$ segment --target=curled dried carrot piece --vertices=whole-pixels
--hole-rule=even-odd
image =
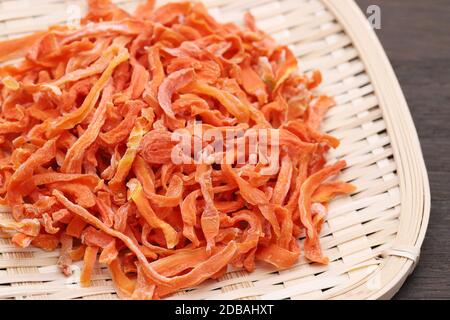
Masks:
[[[71,129],[84,120],[87,116],[93,110],[102,90],[106,85],[114,70],[117,66],[123,62],[128,60],[129,54],[126,49],[121,49],[117,54],[110,63],[107,68],[91,90],[80,108],[73,112],[64,116],[52,125],[50,132],[50,136],[54,136],[63,130]]]
[[[232,170],[231,166],[227,165],[222,165],[222,169],[226,175],[237,183],[242,196],[249,204],[257,206],[260,210],[263,215],[270,223],[277,237],[280,235],[280,228],[279,223],[276,217],[272,206],[270,206],[268,201],[264,193],[260,190],[254,187],[249,183],[240,177]]]
[[[11,221],[13,222],[1,222],[0,220],[0,230],[5,231],[16,231],[24,234],[25,235],[31,236],[33,237],[38,235],[40,230],[40,225],[41,227],[39,220],[35,219],[24,219],[23,221],[17,222]]]
[[[335,105],[335,100],[329,97],[321,96],[307,111],[306,117],[306,121],[309,126],[314,130],[318,130],[325,116],[329,109]]]
[[[150,164],[166,164],[171,163],[173,149],[178,143],[172,139],[172,134],[167,131],[158,130],[154,130],[145,135],[140,147],[140,154],[144,160]]]
[[[107,104],[111,102],[112,88],[112,84],[110,83],[106,85],[106,86],[101,100],[98,107],[95,112],[91,123],[83,134],[71,147],[68,151],[60,170],[64,173],[70,173],[74,174],[81,173],[82,169],[82,162],[84,155],[84,151],[96,140],[101,128],[104,124],[105,120]]]
[[[86,247],[85,245],[80,245],[78,248],[74,249],[72,249],[69,253],[70,258],[74,261],[81,261],[83,258],[85,253]]]
[[[192,90],[193,92],[205,95],[210,96],[218,100],[227,110],[231,115],[235,116],[238,121],[243,123],[248,122],[250,115],[250,111],[248,107],[240,100],[229,92],[222,90],[216,88],[200,82],[196,82],[189,86],[189,90]]]
[[[312,198],[313,202],[323,203],[327,203],[331,201],[335,197],[339,195],[350,194],[356,191],[356,187],[351,184],[338,181],[336,182],[331,182],[322,184],[315,192]]]
[[[268,99],[268,95],[266,90],[266,86],[262,79],[258,75],[252,68],[250,64],[247,62],[242,70],[242,81],[244,89],[250,94],[256,96],[260,105],[266,104]]]
[[[111,240],[103,249],[99,257],[99,262],[103,264],[109,265],[112,261],[116,259],[119,253],[117,249],[115,240]]]
[[[143,118],[139,118],[136,122],[135,126],[132,131],[129,138],[127,145],[127,149],[124,155],[118,164],[116,172],[113,178],[110,180],[109,185],[110,189],[115,193],[115,197],[125,199],[126,197],[126,193],[125,180],[129,173],[131,169],[139,148],[142,140],[144,136],[149,130],[149,124],[147,120]]]
[[[159,207],[165,207],[170,208],[179,206],[181,202],[184,189],[183,184],[183,180],[178,176],[174,175],[171,179],[169,186],[168,186],[166,194],[164,195],[155,194],[154,192],[146,192],[146,196],[149,198],[152,203]]]
[[[145,276],[145,274],[142,267],[138,264],[137,267],[137,274],[136,285],[132,295],[131,298],[137,300],[152,300],[155,293],[156,287],[155,285],[148,282]]]
[[[310,260],[317,263],[326,264],[329,260],[325,257],[323,257],[320,247],[318,233],[313,223],[312,218],[311,206],[312,204],[312,197],[314,193],[320,185],[322,183],[326,180],[339,172],[346,167],[346,161],[338,161],[335,165],[325,168],[308,178],[301,187],[301,191],[299,201],[300,218],[302,223],[306,229],[305,252],[306,257]]]
[[[56,227],[54,227],[52,218],[46,213],[45,212],[42,216],[44,224],[45,231],[49,234],[54,234],[58,233],[60,229]]]
[[[27,53],[28,49],[32,47],[36,41],[38,41],[48,33],[44,32],[39,32],[21,38],[13,39],[4,41],[0,43],[0,62],[4,62],[15,58],[20,57]]]
[[[46,251],[54,251],[58,246],[60,242],[60,240],[57,236],[49,234],[39,234],[39,235],[33,238],[31,243],[36,247],[40,248]]]
[[[119,259],[115,258],[109,265],[109,269],[112,276],[113,282],[120,297],[127,298],[131,297],[135,289],[136,285],[136,280],[131,279],[127,277],[127,276],[123,271],[122,266]]]
[[[33,239],[33,237],[31,236],[29,236],[20,232],[18,232],[11,238],[11,242],[17,246],[21,248],[26,248],[32,243]]]
[[[299,250],[295,252],[290,251],[275,244],[272,244],[268,247],[262,247],[256,254],[256,256],[259,260],[264,261],[273,265],[277,268],[281,270],[289,268],[297,262],[300,254]]]
[[[103,132],[98,135],[102,143],[113,146],[118,144],[122,142],[127,139],[134,126],[134,125],[142,110],[145,106],[144,102],[137,100],[133,100],[131,101],[127,101],[125,104],[128,110],[128,112],[122,122],[114,128],[107,132]]]
[[[52,160],[56,155],[56,141],[54,140],[50,140],[33,154],[15,171],[10,180],[7,189],[7,193],[9,205],[14,206],[22,203],[22,194],[20,188],[22,183],[27,179],[31,178],[34,171],[40,166]]]
[[[131,180],[128,185],[130,192],[130,198],[136,205],[140,213],[146,221],[152,228],[156,228],[161,229],[164,234],[166,239],[167,247],[170,249],[174,248],[178,242],[178,236],[176,231],[170,225],[159,218],[153,210],[145,196],[141,184],[136,180]]]
[[[276,82],[274,90],[275,91],[287,80],[292,73],[296,71],[298,67],[297,60],[290,49],[281,47],[278,52],[282,61],[278,67],[275,73],[275,80]]]
[[[175,115],[172,108],[172,96],[177,90],[181,89],[186,86],[194,80],[195,75],[193,69],[182,69],[184,70],[177,71],[171,74],[164,80],[159,88],[158,99],[160,106],[169,118],[175,119]]]
[[[200,191],[194,191],[187,196],[184,200],[181,206],[181,213],[184,225],[183,226],[183,235],[194,244],[195,247],[198,247],[200,244],[199,240],[195,232],[195,227],[197,223],[197,198],[201,195]]]
[[[211,176],[212,169],[205,165],[201,165],[197,167],[196,176],[196,180],[199,184],[201,188],[201,193],[205,202],[205,207],[203,213],[201,217],[201,225],[205,238],[207,242],[207,250],[210,251],[215,245],[215,238],[218,234],[220,226],[219,212],[215,206],[214,201],[214,195]]]

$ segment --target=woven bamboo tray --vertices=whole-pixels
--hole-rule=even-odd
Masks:
[[[221,22],[235,21],[239,23],[245,11],[250,10],[255,16],[260,27],[274,36],[279,42],[290,45],[300,62],[301,69],[306,72],[318,68],[323,72],[325,81],[320,90],[336,98],[338,105],[328,115],[323,129],[342,140],[342,147],[330,153],[329,160],[344,159],[350,164],[339,179],[354,182],[359,191],[351,196],[338,199],[331,204],[329,216],[321,236],[322,247],[332,263],[328,266],[313,265],[302,259],[290,270],[279,272],[261,266],[252,274],[240,271],[231,272],[218,281],[210,281],[189,292],[181,292],[169,299],[389,299],[397,292],[417,263],[428,223],[430,207],[430,194],[427,174],[418,138],[406,102],[387,57],[369,24],[353,0],[204,0],[213,15]],[[108,271],[100,265],[96,269],[94,286],[83,289],[79,284],[80,264],[73,265],[73,275],[68,278],[62,275],[56,266],[58,252],[47,253],[34,248],[20,250],[11,245],[10,240],[0,238],[0,299],[116,299]],[[84,9],[85,1],[43,0],[0,0],[0,38],[13,37],[74,19]],[[132,10],[138,0],[118,0],[119,5]],[[0,207],[0,219],[10,219],[8,208]]]

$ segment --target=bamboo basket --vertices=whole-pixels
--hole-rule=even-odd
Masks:
[[[259,27],[273,35],[279,42],[289,45],[298,58],[303,72],[318,68],[323,72],[325,81],[319,90],[335,97],[339,105],[327,114],[323,130],[343,140],[341,147],[329,153],[329,160],[346,159],[349,165],[340,178],[354,183],[358,188],[357,194],[335,200],[331,205],[328,219],[321,235],[321,245],[331,262],[329,266],[313,265],[302,259],[289,270],[278,272],[259,265],[252,275],[242,271],[232,271],[218,281],[210,281],[193,290],[178,293],[168,299],[390,299],[399,289],[416,265],[428,223],[430,208],[430,194],[427,174],[417,134],[404,97],[392,68],[373,30],[353,0],[204,0],[213,15],[221,22],[233,21],[240,23],[244,12],[250,10],[256,17]],[[80,264],[73,264],[73,276],[66,278],[55,265],[60,252],[44,252],[36,248],[18,249],[10,244],[9,239],[0,239],[0,299],[117,299],[107,268],[97,265],[92,288],[82,288],[79,284]],[[0,38],[13,37],[45,28],[49,25],[63,23],[84,10],[85,1],[43,0],[0,0]],[[126,9],[132,10],[138,1],[132,0],[117,0]],[[11,219],[7,208],[0,206],[0,219]]]

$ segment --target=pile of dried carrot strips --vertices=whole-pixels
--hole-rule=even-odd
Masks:
[[[50,251],[62,247],[58,265],[66,275],[70,275],[72,262],[84,260],[81,278],[82,286],[90,286],[96,261],[109,267],[118,294],[123,298],[157,299],[224,275],[229,266],[252,272],[258,260],[281,270],[294,266],[301,254],[299,238],[305,236],[302,248],[306,258],[321,265],[329,262],[320,249],[319,234],[326,217],[328,204],[335,196],[354,192],[354,187],[348,183],[328,181],[346,167],[344,160],[327,167],[325,157],[328,150],[339,145],[338,140],[319,131],[324,116],[334,104],[333,99],[312,92],[322,81],[319,71],[309,75],[297,74],[297,59],[287,47],[277,45],[272,38],[257,28],[251,14],[245,15],[246,29],[233,24],[221,24],[211,17],[202,4],[188,2],[167,4],[156,9],[152,0],[139,5],[134,14],[128,14],[107,0],[88,0],[89,10],[79,26],[53,26],[47,31],[0,43],[0,62],[25,57],[21,62],[0,66],[0,201],[11,208],[15,222],[0,222],[0,233],[10,235],[14,244],[21,247],[35,246]],[[189,163],[176,165],[170,160],[174,144],[170,134],[181,128],[193,134],[195,126],[218,129],[224,133],[236,130],[269,129],[278,132],[280,150],[279,167],[275,174],[265,175],[263,164]]]

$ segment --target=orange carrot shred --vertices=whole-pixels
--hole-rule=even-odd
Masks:
[[[306,257],[312,261],[319,263],[326,264],[329,260],[323,256],[320,249],[318,232],[314,225],[313,225],[311,209],[312,201],[312,196],[319,186],[327,179],[336,174],[341,170],[346,167],[346,161],[338,161],[335,165],[325,168],[308,178],[301,187],[301,191],[299,199],[299,206],[301,222],[306,229],[305,252]]]
[[[81,273],[80,278],[80,282],[83,287],[88,287],[91,285],[91,281],[92,275],[95,265],[97,258],[97,256],[99,249],[98,247],[94,247],[88,246],[86,249],[84,257],[84,264]]]

